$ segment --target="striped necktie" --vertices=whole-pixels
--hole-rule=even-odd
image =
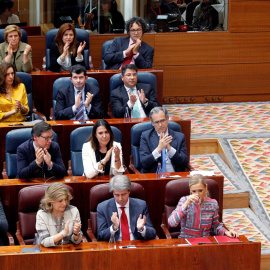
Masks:
[[[84,112],[85,106],[83,102],[83,99],[81,99],[81,102],[78,109],[76,114],[75,117],[76,120],[83,120],[84,118]],[[81,91],[77,91],[77,96],[80,92]]]
[[[138,106],[138,104],[140,101],[138,98],[134,105],[131,113],[133,119],[134,118],[140,118],[139,104]],[[133,95],[133,89],[131,88],[130,90]]]

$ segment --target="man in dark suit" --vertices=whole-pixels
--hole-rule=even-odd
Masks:
[[[146,25],[145,21],[141,18],[137,17],[132,17],[126,24],[126,29],[129,36],[127,37],[116,37],[110,47],[107,51],[104,57],[105,64],[107,65],[106,69],[121,69],[126,64],[132,63],[136,65],[140,69],[147,69],[152,68],[153,59],[154,53],[154,48],[142,41],[143,34],[146,32]]]
[[[127,107],[129,111],[129,115],[133,118],[141,118],[148,117],[150,112],[153,107],[160,106],[156,98],[156,89],[153,89],[150,84],[137,83],[137,67],[133,64],[128,64],[123,67],[121,77],[124,84],[111,92],[111,96],[112,112],[115,118],[123,118]]]
[[[157,107],[152,109],[149,115],[154,128],[143,132],[141,137],[139,150],[142,167],[142,173],[153,173],[157,171],[158,162],[163,165],[162,172],[180,172],[184,171],[188,163],[188,159],[185,142],[185,138],[184,134],[180,132],[176,132],[168,128],[168,124],[169,118],[168,112],[165,108]]]
[[[109,186],[110,192],[113,192],[114,198],[105,201],[99,204],[97,208],[97,218],[98,240],[103,241],[109,241],[111,235],[114,235],[116,241],[126,240],[153,239],[156,237],[156,231],[153,226],[150,219],[147,206],[145,201],[139,199],[131,198],[129,196],[131,188],[131,183],[129,178],[125,175],[115,175],[110,181]]]
[[[62,160],[60,149],[58,143],[52,141],[53,137],[52,129],[51,125],[45,122],[39,122],[33,126],[31,133],[33,139],[30,139],[20,145],[17,150],[17,178],[21,179],[38,178],[42,177],[42,178],[55,176],[57,178],[62,178],[66,175],[66,170]]]
[[[55,116],[56,120],[79,120],[98,119],[103,118],[103,113],[101,95],[98,87],[91,84],[86,83],[88,78],[85,67],[80,65],[73,65],[70,70],[71,77],[70,79],[72,83],[67,87],[60,89],[56,97]]]

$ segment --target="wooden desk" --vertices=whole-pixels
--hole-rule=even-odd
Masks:
[[[49,119],[50,112],[50,108],[52,108],[52,102],[53,84],[55,80],[61,77],[69,77],[71,73],[67,72],[58,73],[47,71],[39,71],[30,73],[32,77],[33,100],[34,100],[36,108],[42,113]],[[110,78],[117,73],[119,73],[119,70],[99,70],[95,71],[87,71],[87,76],[95,78],[99,82],[99,86],[101,94],[104,113],[104,117],[107,118],[108,105],[110,101]],[[162,105],[163,93],[163,70],[144,70],[155,74],[157,77],[157,98],[161,106]]]
[[[86,269],[113,270],[126,269],[124,270],[151,269],[161,270],[168,269],[195,269],[213,269],[256,270],[260,269],[260,253],[261,255],[260,243],[254,242],[248,242],[244,236],[240,236],[241,243],[214,244],[191,246],[192,245],[175,246],[173,245],[185,244],[185,239],[163,240],[139,241],[127,241],[117,242],[116,249],[109,250],[107,242],[91,243],[82,243],[75,246],[71,244],[63,247],[60,246],[52,248],[42,248],[42,252],[37,254],[29,253],[20,253],[23,246],[5,247],[0,247],[1,268],[6,270],[19,268],[28,270],[35,269],[41,270],[50,268],[57,269]],[[132,248],[120,249],[119,246],[126,246],[130,244],[136,245],[136,248]]]
[[[131,180],[140,184],[145,188],[145,200],[147,203],[151,220],[160,238],[164,238],[165,237],[160,227],[162,219],[162,214],[164,210],[164,197],[165,187],[168,182],[172,180],[171,178],[156,179],[156,174],[132,174],[128,175]],[[9,232],[14,236],[16,229],[16,223],[18,220],[18,194],[21,189],[27,186],[32,185],[42,184],[46,181],[42,179],[31,180],[27,182],[23,182],[17,179],[0,180],[0,196],[9,225]],[[89,192],[92,187],[99,184],[109,182],[111,176],[100,176],[93,179],[87,179],[84,177],[67,177],[61,181],[71,186],[74,191],[74,197],[70,203],[78,208],[81,216],[83,233],[85,232],[87,227],[87,221],[89,217]],[[207,177],[213,179],[218,182],[220,195],[219,204],[219,211],[220,221],[222,221],[223,199],[223,185],[224,177],[222,176]],[[180,175],[182,179],[188,177],[189,172],[184,172],[182,173],[167,173],[167,175]],[[48,183],[52,183],[58,181],[60,181],[51,179]],[[65,179],[69,179],[69,182],[66,182]],[[178,177],[173,179],[180,179]]]
[[[47,121],[53,126],[53,130],[57,133],[58,137],[58,142],[60,146],[61,151],[63,160],[67,169],[68,164],[68,160],[70,160],[70,133],[76,128],[84,126],[92,125],[94,124],[73,124],[73,120],[66,120],[62,121]],[[143,119],[131,119],[131,122],[125,123],[123,119],[107,119],[110,125],[119,128],[122,134],[123,139],[122,142],[123,155],[126,167],[128,167],[129,163],[129,157],[131,153],[131,140],[130,131],[132,126],[138,123],[141,123],[146,121],[150,121],[148,117]],[[181,127],[182,131],[185,135],[186,139],[186,146],[189,158],[190,152],[190,142],[191,124],[191,120],[182,120],[178,117],[170,117],[170,121],[174,121],[178,123]],[[11,126],[7,123],[0,123],[0,141],[5,142],[5,138],[8,131],[18,128],[24,128],[28,126]],[[0,146],[0,169],[2,173],[2,165],[5,160],[5,143],[1,143]],[[93,120],[91,121],[95,122],[98,120]]]

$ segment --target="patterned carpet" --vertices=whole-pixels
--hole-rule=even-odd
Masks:
[[[191,138],[218,138],[235,173],[232,178],[228,177],[213,158],[208,155],[204,157],[194,156],[191,157],[191,164],[197,168],[216,171],[216,173],[221,173],[225,176],[224,193],[237,191],[237,187],[235,183],[239,184],[241,189],[250,191],[250,201],[255,211],[255,215],[253,216],[245,210],[249,210],[253,213],[250,209],[224,210],[224,221],[227,227],[233,226],[236,230],[243,231],[251,241],[259,240],[262,244],[262,249],[264,253],[270,253],[270,192],[270,170],[269,166],[270,162],[270,127],[269,123],[270,109],[270,102],[257,102],[254,103],[213,104],[165,106],[169,110],[170,115],[174,115],[186,120],[190,119],[192,122],[192,127]],[[260,221],[254,222],[258,215]],[[263,229],[259,226],[263,225]]]

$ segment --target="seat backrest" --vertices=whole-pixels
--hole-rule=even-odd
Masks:
[[[172,212],[176,207],[180,199],[184,196],[190,195],[189,183],[189,179],[185,178],[187,179],[179,179],[168,182],[165,187],[165,193],[164,210],[165,218],[162,220],[164,221],[166,226],[171,234],[172,238],[177,238],[180,232],[180,224],[176,227],[173,228],[169,226],[168,221],[167,223],[168,218]],[[209,193],[211,198],[217,200],[218,204],[220,201],[220,196],[218,184],[215,180],[210,179],[206,179],[207,184]],[[220,217],[220,222],[222,219],[222,217]]]
[[[107,51],[113,42],[113,40],[109,40],[105,42],[104,42],[102,46],[102,69],[105,70],[107,66],[104,60],[104,57]]]
[[[58,90],[65,87],[68,87],[68,85],[72,84],[70,77],[63,77],[56,79],[53,84],[53,96],[52,100],[53,104],[53,116],[55,120],[55,113],[56,97],[58,93]],[[99,84],[97,80],[95,78],[89,77],[88,78],[86,83],[91,84],[99,88]]]
[[[138,81],[136,82],[140,83],[151,84],[153,89],[157,90],[157,80],[155,75],[149,72],[145,72],[139,71],[137,77]],[[113,75],[110,79],[110,93],[117,88],[122,85],[123,85],[123,82],[121,78],[121,73],[120,73]]]
[[[21,29],[22,35],[21,41],[25,43],[28,43],[27,34],[27,32],[23,29]],[[4,37],[4,33],[5,29],[0,29],[0,43],[1,43],[5,42]]]
[[[17,76],[19,77],[21,81],[25,86],[27,94],[29,110],[28,116],[31,116],[33,112],[33,107],[32,90],[32,76],[30,74],[23,72],[16,72]]]
[[[36,232],[35,226],[36,222],[36,214],[39,209],[40,202],[44,195],[47,188],[50,184],[44,184],[42,185],[35,185],[26,187],[20,190],[18,196],[18,216],[20,224],[21,231],[21,235],[24,240],[26,244],[32,244],[34,240],[34,236]],[[67,186],[71,194],[74,195],[73,188],[69,186]]]
[[[201,1],[193,1],[195,2],[191,2],[187,4],[186,9],[186,21],[188,25],[189,29],[193,27],[192,26],[193,14],[196,7],[200,2]]]
[[[107,184],[103,184],[97,185],[91,188],[89,192],[89,204],[90,218],[91,226],[93,234],[97,237],[97,208],[98,204],[113,197],[112,193],[110,192],[109,191],[109,183],[105,183]],[[145,194],[143,186],[137,183],[133,182],[131,184],[131,188],[130,197],[144,200],[145,198]]]
[[[89,69],[89,56],[90,50],[89,35],[87,31],[82,29],[77,29],[76,27],[77,39],[78,43],[86,41],[86,45],[84,49],[83,54],[85,65],[85,67],[88,71]],[[50,51],[49,46],[54,43],[54,40],[57,33],[59,29],[50,29],[46,34],[46,69],[47,71],[50,70],[51,65],[50,56]]]
[[[140,123],[133,126],[132,125],[131,132],[131,154],[133,155],[134,165],[136,169],[140,171],[141,169],[140,154],[139,156],[140,141],[142,132],[153,128],[153,126],[151,122],[143,122],[145,123]],[[170,121],[169,120],[168,127],[168,128],[178,132],[181,132],[181,127],[178,123]]]
[[[92,131],[93,127],[94,126],[87,126],[85,127],[80,127],[72,131],[70,135],[70,140],[71,158],[72,174],[75,176],[79,176],[83,175],[84,169],[83,170],[82,153],[82,147],[86,140],[90,135]],[[122,143],[122,136],[121,132],[118,128],[111,126],[114,136],[114,140],[117,142]]]
[[[31,133],[32,128],[19,128],[21,129],[16,129],[9,131],[6,135],[6,146],[5,151],[6,169],[8,178],[11,179],[16,178],[17,174],[17,149],[21,144],[27,140],[32,138]],[[53,137],[54,135],[53,141],[58,141],[58,139],[57,135],[53,130]]]

